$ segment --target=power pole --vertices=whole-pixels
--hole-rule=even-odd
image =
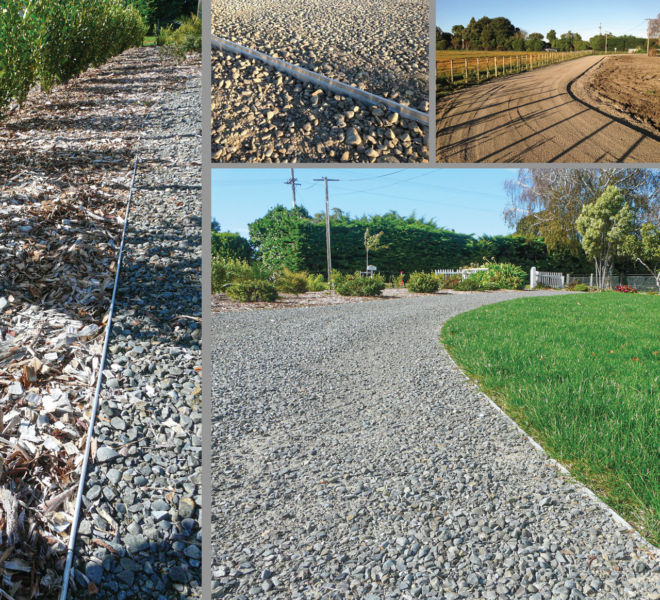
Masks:
[[[297,180],[294,175],[294,168],[290,168],[291,176],[289,180],[284,183],[291,186],[292,188],[292,195],[293,207],[295,210],[296,206],[296,192],[295,187],[296,185],[300,185],[297,181]]]
[[[600,23],[599,26],[599,36],[602,37],[602,23]]]
[[[651,18],[646,18],[647,22],[647,56],[649,55],[650,45],[650,34]]]
[[[341,181],[338,179],[329,179],[327,176],[319,179],[314,179],[314,181],[325,181],[325,199],[326,209],[325,213],[326,227],[326,244],[327,266],[327,270],[328,282],[330,282],[332,270],[331,252],[330,233],[329,205],[328,182],[331,181]]]
[[[607,55],[608,38],[608,32],[606,32],[605,37],[605,52]]]

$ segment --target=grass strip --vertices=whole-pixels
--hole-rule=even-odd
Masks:
[[[516,299],[460,314],[446,322],[441,333],[441,341],[457,364],[527,432],[537,440],[551,456],[569,468],[572,474],[628,520],[652,543],[660,545],[660,296],[605,292],[600,293]]]

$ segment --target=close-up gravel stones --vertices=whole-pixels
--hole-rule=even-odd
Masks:
[[[400,117],[383,106],[367,106],[347,97],[329,93],[282,73],[260,61],[220,50],[214,50],[212,92],[212,160],[219,162],[423,162],[428,160],[428,128]],[[428,3],[417,0],[304,1],[284,2],[246,2],[239,0],[214,0],[212,4],[213,34],[424,112],[428,112]]]
[[[389,598],[582,599],[660,598],[660,568],[654,548],[619,520],[583,486],[561,471],[466,378],[439,344],[440,328],[449,317],[488,303],[555,292],[496,292],[492,293],[455,293],[330,306],[220,313],[211,322],[213,342],[213,590],[213,598],[356,598],[373,600]]]
[[[186,83],[161,96],[145,124],[115,315],[104,374],[99,420],[95,428],[97,449],[83,495],[83,516],[76,545],[75,588],[72,597],[86,597],[91,590],[97,598],[201,598],[201,347],[201,144],[199,60],[188,66]]]

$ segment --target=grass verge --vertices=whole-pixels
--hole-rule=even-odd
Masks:
[[[568,467],[576,478],[585,483],[618,512],[635,525],[650,542],[660,545],[660,337],[660,298],[655,296],[606,293],[520,299],[480,308],[451,318],[443,327],[441,340],[452,357],[471,378],[555,458]]]

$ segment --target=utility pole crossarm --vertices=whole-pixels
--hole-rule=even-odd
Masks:
[[[294,175],[294,170],[292,167],[290,171],[291,172],[291,176],[289,180],[284,183],[287,185],[291,185],[292,189],[292,195],[293,207],[295,210],[296,206],[296,192],[295,187],[300,185],[297,181],[297,180]]]

